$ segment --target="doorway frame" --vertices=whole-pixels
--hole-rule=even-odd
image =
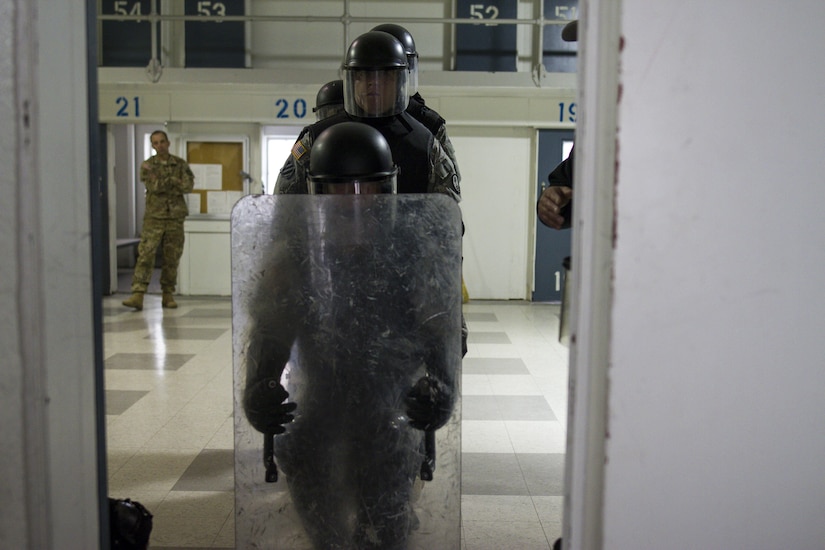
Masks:
[[[616,170],[617,119],[619,95],[619,59],[621,24],[621,2],[614,0],[587,0],[580,4],[577,139],[575,165],[575,198],[573,212],[571,299],[571,332],[567,443],[563,531],[563,549],[601,550],[603,542],[603,497],[608,419],[608,372],[610,347],[614,227],[614,201]]]

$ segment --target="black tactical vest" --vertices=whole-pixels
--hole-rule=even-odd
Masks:
[[[339,122],[354,121],[365,123],[379,130],[388,142],[394,161],[399,167],[399,173],[397,179],[397,193],[427,193],[430,169],[429,152],[432,146],[433,134],[406,112],[391,117],[369,118],[354,117],[344,113],[327,118],[308,127],[313,143],[323,130]]]
[[[417,93],[411,97],[406,112],[408,113],[428,129],[433,135],[437,135],[440,130],[446,123],[445,119],[440,116],[437,112],[426,106],[423,98]]]

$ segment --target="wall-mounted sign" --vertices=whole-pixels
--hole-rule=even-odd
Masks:
[[[104,20],[101,24],[100,44],[100,65],[108,67],[144,67],[148,65],[151,59],[151,24],[148,20],[140,21],[128,20],[130,21]],[[151,10],[150,0],[101,0],[101,13],[105,15],[118,15],[131,16],[148,15]]]
[[[492,0],[481,3],[473,0],[457,0],[457,17],[480,20],[478,25],[462,24],[456,26],[456,53],[455,70],[464,71],[514,72],[517,68],[516,24],[495,24],[495,19],[515,19],[517,15],[517,0]]]
[[[241,21],[187,21],[185,25],[185,67],[220,68],[245,68],[246,51],[245,40],[245,23]],[[185,15],[196,15],[210,17],[245,15],[245,0],[185,0]]]
[[[549,72],[577,72],[577,42],[565,42],[561,36],[564,25],[559,24],[544,25],[543,42],[543,62],[545,69]],[[578,0],[544,0],[544,19],[571,21],[578,18]]]

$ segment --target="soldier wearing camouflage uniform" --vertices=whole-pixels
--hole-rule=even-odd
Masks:
[[[143,306],[143,298],[149,284],[154,267],[156,251],[162,242],[163,262],[161,271],[162,307],[167,308],[177,308],[174,296],[177,277],[177,270],[184,243],[184,221],[189,212],[183,194],[191,192],[194,186],[194,176],[186,161],[169,153],[169,142],[165,131],[154,131],[150,137],[152,146],[157,154],[142,162],[140,177],[146,188],[146,206],[140,243],[138,247],[138,256],[131,287],[133,295],[122,304],[140,310]]]
[[[328,118],[305,128],[281,170],[275,188],[276,194],[307,193],[307,172],[312,144],[324,129],[340,122],[349,121],[363,122],[379,130],[389,143],[395,162],[400,166],[397,193],[444,193],[460,201],[460,192],[456,168],[440,143],[427,128],[405,111],[409,100],[407,58],[402,44],[389,33],[374,31],[360,36],[351,44],[343,67],[345,75],[344,84],[345,112]]]

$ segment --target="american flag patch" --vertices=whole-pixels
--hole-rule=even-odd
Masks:
[[[302,141],[298,141],[292,148],[292,154],[296,160],[300,159],[307,151],[307,149],[304,145]]]

